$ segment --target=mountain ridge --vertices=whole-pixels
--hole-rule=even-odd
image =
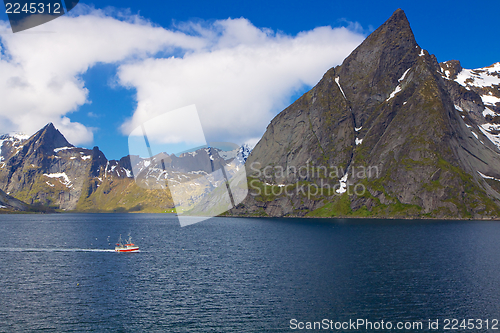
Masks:
[[[223,164],[229,158],[246,158],[249,194],[245,200],[226,214],[236,216],[365,217],[397,218],[500,219],[500,63],[474,70],[464,69],[456,59],[438,64],[436,57],[419,46],[404,11],[398,9],[339,65],[328,70],[318,84],[277,115],[269,124],[262,138],[253,149],[242,147],[229,157],[228,152],[199,150],[178,156],[162,153],[148,159],[137,156],[126,156],[119,160],[108,160],[98,148],[89,149],[74,147],[50,123],[26,141],[16,138],[0,141],[0,190],[31,204],[43,204],[60,209],[83,211],[108,211],[173,212],[173,203],[166,181],[193,187],[189,195],[179,197],[182,202],[201,195],[215,186],[220,179],[207,179],[200,185],[197,181],[200,172],[206,175],[213,169],[213,164]]]
[[[179,155],[162,153],[149,158],[128,155],[118,160],[108,160],[98,147],[90,149],[76,147],[69,143],[53,124],[49,123],[31,136],[21,135],[0,135],[0,190],[11,200],[22,200],[28,209],[33,209],[30,205],[70,211],[109,212],[172,212],[174,207],[170,193],[166,185],[167,181],[175,183],[190,178],[192,183],[200,185],[196,180],[199,174],[210,174],[214,166],[221,165],[234,158],[245,160],[251,149],[247,144],[232,151],[225,151],[212,147],[184,153]],[[204,185],[210,187],[215,185],[209,182]],[[199,188],[200,193],[208,189]]]
[[[126,175],[130,174],[121,165],[127,165],[126,157],[119,161],[108,161],[102,152],[96,147],[89,149],[76,147],[69,143],[53,124],[49,123],[31,136],[14,136],[4,135],[0,145],[2,160],[0,164],[0,188],[8,194],[30,205],[45,206],[62,210],[102,210],[99,206],[93,207],[85,206],[84,202],[92,196],[101,185],[99,179],[103,180],[110,189],[118,183],[123,182],[130,186],[132,182]],[[121,208],[118,205],[112,209]],[[102,177],[104,173],[106,177]]]
[[[498,147],[490,140],[492,132],[469,130],[484,124],[483,111],[485,107],[480,95],[471,88],[465,87],[447,77],[437,59],[417,44],[404,12],[398,9],[383,25],[376,30],[347,57],[341,65],[328,70],[318,84],[273,119],[262,138],[249,156],[250,178],[256,193],[228,214],[237,215],[287,216],[362,216],[385,217],[499,218],[499,194],[490,179],[499,179],[500,161]],[[376,178],[355,171],[361,167],[379,170]],[[278,189],[299,188],[305,184],[308,190],[287,195]],[[361,186],[365,191],[360,195],[346,193],[350,187]],[[310,171],[303,175],[289,171],[307,167]],[[305,195],[312,190],[321,189],[321,194]]]

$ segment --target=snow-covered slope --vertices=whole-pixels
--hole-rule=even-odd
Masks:
[[[244,143],[240,148],[238,152],[238,157],[244,164],[252,151],[256,144],[257,143],[252,144]]]
[[[500,85],[500,61],[490,66],[482,68],[474,69],[463,69],[457,76],[455,80],[464,86],[475,87],[490,87],[496,85],[496,86]]]
[[[441,65],[443,69],[444,74],[448,79],[452,79],[469,90],[474,91],[480,95],[485,106],[490,109],[494,109],[496,113],[500,113],[500,62],[499,62],[487,67],[475,69],[462,69],[454,76],[449,70],[445,69],[447,62],[446,62]]]
[[[500,149],[500,61],[488,67],[473,69],[463,69],[458,61],[450,61],[448,62],[440,63],[444,78],[457,82],[468,90],[476,92],[481,98],[484,108],[481,119],[477,119],[479,130],[492,142]]]
[[[22,147],[24,142],[30,137],[22,133],[14,133],[8,134],[0,135],[0,162],[4,161],[11,156],[17,154]]]

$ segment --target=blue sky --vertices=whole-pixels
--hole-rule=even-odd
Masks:
[[[109,6],[129,9],[133,13],[137,13],[155,23],[168,28],[172,23],[193,20],[209,20],[245,17],[257,27],[265,27],[291,34],[327,25],[336,26],[351,22],[358,22],[368,32],[383,24],[398,7],[404,10],[410,22],[418,43],[424,48],[437,55],[439,61],[459,58],[464,67],[472,68],[482,67],[500,60],[500,46],[498,42],[498,14],[500,10],[500,2],[494,0],[475,2],[459,0],[455,1],[341,1],[286,1],[266,0],[244,1],[150,1],[111,0],[95,2],[81,1],[99,8]]]
[[[224,57],[238,49],[238,43],[247,43],[245,34],[253,29],[268,35],[255,37],[263,52],[283,44],[283,35],[295,39],[300,32],[310,32],[306,45],[320,37],[339,42],[344,53],[337,53],[331,48],[332,60],[328,61],[316,55],[321,52],[316,50],[309,59],[305,53],[290,61],[290,65],[273,74],[275,76],[289,68],[298,68],[297,63],[312,62],[318,66],[308,65],[286,80],[295,82],[287,85],[279,80],[262,89],[270,90],[277,86],[281,88],[263,98],[263,104],[251,106],[264,108],[254,123],[244,117],[249,111],[242,111],[241,117],[230,118],[228,127],[240,120],[252,128],[247,132],[235,125],[235,130],[227,134],[229,140],[224,140],[213,121],[221,122],[227,113],[200,115],[212,130],[206,135],[215,141],[233,141],[258,138],[262,134],[270,119],[302,93],[315,84],[329,67],[338,64],[360,40],[380,25],[399,7],[405,11],[420,46],[437,56],[439,62],[458,58],[464,68],[475,68],[489,65],[500,60],[500,47],[498,41],[498,16],[500,5],[499,1],[483,2],[479,5],[463,1],[387,1],[383,2],[365,1],[261,1],[150,1],[110,0],[106,1],[80,2],[81,7],[105,10],[103,15],[130,22],[130,17],[138,15],[155,27],[170,31],[186,30],[185,24],[204,27],[203,34],[218,33],[220,28],[239,33],[228,47],[226,38],[208,37],[204,40],[217,44],[192,59],[211,59],[208,54],[225,50]],[[187,54],[199,52],[196,46],[191,46],[149,48],[151,45],[142,45],[137,49],[147,49],[148,56],[132,51],[103,62],[99,56],[90,56],[80,67],[71,70],[75,75],[66,79],[76,87],[66,89],[72,97],[66,104],[54,104],[52,114],[50,101],[46,102],[39,112],[35,109],[25,115],[24,123],[33,120],[33,124],[20,129],[28,131],[49,119],[70,139],[74,130],[73,141],[81,141],[80,146],[90,147],[97,145],[109,159],[117,159],[128,154],[127,133],[133,126],[132,115],[138,116],[137,105],[147,105],[152,100],[162,101],[158,84],[152,87],[146,74],[150,68],[151,82],[157,69],[151,69],[155,58],[182,57]],[[5,115],[0,132],[19,130],[20,125]],[[255,91],[242,104],[246,105],[263,95],[263,91],[238,81],[246,89]],[[339,37],[334,30],[312,32],[316,28],[325,26],[333,28],[347,27],[350,33]],[[20,37],[13,41],[2,40],[3,48],[21,49],[22,42]],[[57,42],[56,46],[46,44],[55,51],[44,50],[43,54],[50,58],[52,53],[72,46]],[[255,65],[262,62],[261,58],[249,60],[240,55],[234,59]],[[24,107],[5,105],[0,108],[0,116],[12,111],[8,108]],[[198,107],[208,96],[192,96]],[[238,109],[238,102],[219,108]],[[164,70],[172,69],[175,64],[165,61]],[[182,74],[189,70],[189,63],[183,63]],[[164,91],[173,91],[175,87],[171,82]],[[203,68],[202,63],[193,63],[193,68]],[[118,38],[129,39],[129,31]],[[207,111],[217,103],[210,101]],[[248,21],[223,21],[243,18]],[[222,28],[214,22],[223,20]],[[48,26],[50,31],[62,26]],[[6,14],[1,14],[0,19],[6,21]],[[37,57],[36,52],[30,52],[32,57]],[[187,45],[192,41],[181,41]],[[205,78],[196,79],[204,83]],[[99,53],[99,47],[92,52]],[[181,84],[189,85],[190,80]],[[117,79],[118,72],[123,74]]]

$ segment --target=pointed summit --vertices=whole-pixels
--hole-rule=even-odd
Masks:
[[[364,42],[360,44],[344,62],[344,67],[356,58],[359,61],[369,62],[369,60],[380,58],[383,53],[391,52],[389,55],[397,57],[398,53],[391,53],[394,52],[398,52],[403,54],[411,51],[415,53],[414,49],[418,48],[418,44],[416,42],[408,20],[403,10],[397,9],[388,20],[366,38]],[[419,49],[416,53],[418,54]]]
[[[372,83],[376,84],[380,81],[388,79],[385,74],[390,73],[394,73],[394,77],[390,80],[396,82],[397,80],[407,68],[411,67],[415,63],[420,52],[420,48],[416,42],[409,23],[402,9],[397,9],[388,20],[365,39],[343,62],[341,75],[348,77],[362,75],[356,79],[371,77]]]
[[[407,30],[409,29],[411,33],[411,31],[409,22],[404,12],[401,8],[398,8],[384,24],[377,29],[378,30],[389,27],[393,27],[397,28],[401,30]]]
[[[52,122],[49,123],[45,126],[41,129],[45,129],[56,130],[56,129]]]
[[[57,148],[66,147],[73,147],[60,132],[53,124],[54,123],[49,123],[43,128],[35,134],[35,136],[40,135],[40,143],[44,144],[48,148],[52,150]]]
[[[397,9],[388,20],[365,39],[344,61],[341,67],[336,69],[335,76],[338,76],[345,94],[355,115],[355,122],[357,127],[362,126],[375,108],[381,101],[385,100],[398,84],[400,79],[406,71],[417,63],[421,50],[416,41],[406,16],[402,9]],[[358,111],[364,109],[363,115]]]
[[[361,141],[380,112],[379,107],[395,90],[406,72],[418,63],[421,49],[416,42],[408,21],[403,11],[398,8],[388,20],[365,39],[344,61],[342,65],[330,69],[316,86],[285,110],[272,121],[262,139],[250,156],[247,163],[252,163],[257,159],[264,165],[276,163],[303,165],[311,155],[318,154],[331,165],[341,166],[344,171],[351,162],[357,139]],[[300,154],[296,153],[305,146],[302,140],[290,142],[291,135],[285,139],[281,129],[275,131],[274,126],[285,118],[292,123],[297,121],[297,124],[291,125],[295,132],[303,130],[303,135],[310,135],[318,141],[306,149]],[[293,155],[286,157],[288,161],[282,160],[277,163],[276,159],[287,155],[286,151],[295,151]],[[309,114],[301,112],[307,109],[311,110]],[[308,133],[310,128],[314,129],[313,133]],[[308,123],[310,127],[301,128]],[[303,115],[305,119],[300,119],[299,115]],[[286,149],[290,144],[294,146]]]
[[[37,132],[32,136],[25,145],[29,147],[29,152],[41,151],[47,154],[53,154],[53,150],[57,148],[68,147],[73,147],[60,132],[60,131],[56,129],[53,123],[49,123]]]

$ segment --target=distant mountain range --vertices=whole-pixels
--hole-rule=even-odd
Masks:
[[[248,158],[250,196],[229,215],[286,216],[404,217],[419,218],[500,218],[500,62],[488,67],[472,70],[463,69],[458,61],[437,62],[436,58],[418,45],[404,12],[399,9],[348,56],[341,65],[330,69],[316,86],[283,111],[272,120],[265,133]]]
[[[234,151],[225,151],[215,148],[207,148],[185,153],[179,156],[162,153],[150,158],[142,158],[138,156],[127,156],[117,160],[108,160],[98,148],[88,149],[75,147],[50,123],[33,135],[29,136],[16,134],[0,136],[0,205],[2,210],[45,210],[49,208],[56,210],[102,212],[159,212],[172,211],[174,206],[165,181],[175,181],[191,177],[195,179],[197,174],[206,174],[211,172],[210,160],[215,164],[234,158],[247,158],[250,147],[244,146]],[[210,151],[211,159],[207,157]]]

